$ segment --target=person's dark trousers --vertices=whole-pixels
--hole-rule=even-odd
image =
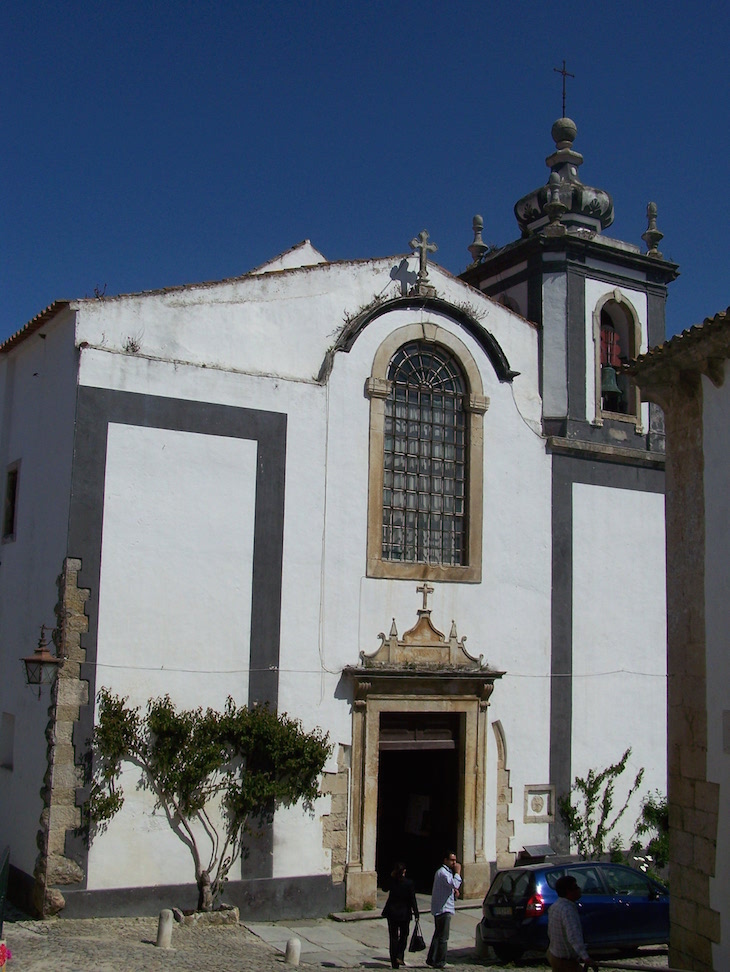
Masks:
[[[446,961],[451,918],[453,916],[449,913],[444,913],[434,917],[435,927],[434,934],[430,946],[426,961],[427,965],[437,968],[444,968]]]
[[[400,921],[388,918],[389,942],[389,951],[391,964],[394,969],[399,967],[399,962],[404,962],[405,951],[407,946],[410,920]]]

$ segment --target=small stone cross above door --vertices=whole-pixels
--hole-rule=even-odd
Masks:
[[[429,594],[434,592],[434,588],[430,586],[425,581],[424,584],[417,587],[417,592],[423,593],[423,600],[422,611],[429,611],[427,602]]]

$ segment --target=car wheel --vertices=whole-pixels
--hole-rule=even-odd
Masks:
[[[488,947],[483,939],[481,924],[477,924],[475,931],[475,948],[476,956],[481,959],[484,959],[488,957]]]
[[[515,961],[521,958],[524,951],[524,949],[518,946],[503,944],[494,944],[492,947],[498,959],[502,961]]]

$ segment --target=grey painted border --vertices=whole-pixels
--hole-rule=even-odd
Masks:
[[[267,702],[275,708],[278,702],[278,673],[280,646],[281,580],[283,548],[285,472],[287,414],[86,387],[78,390],[67,556],[82,559],[77,586],[91,590],[85,607],[89,622],[88,632],[81,635],[81,645],[86,651],[86,662],[81,668],[81,678],[88,681],[90,703],[82,708],[73,736],[77,764],[83,764],[93,730],[93,702],[96,692],[96,656],[107,437],[109,423],[123,424],[253,440],[258,444],[253,557],[249,705]],[[258,879],[272,876],[273,832],[270,825],[250,853],[246,872]],[[86,872],[88,853],[83,837],[69,830],[66,840],[66,855],[77,860]],[[86,790],[76,793],[79,806],[86,798]]]
[[[629,288],[646,294],[659,293],[663,286],[647,279],[646,275],[633,277],[618,266],[614,273],[603,268],[594,267],[573,256],[565,256],[560,259],[540,259],[541,254],[536,254],[537,274],[567,273],[573,272],[577,275],[606,283],[616,287]],[[530,283],[535,272],[532,258],[526,267],[508,277],[487,280],[481,291],[489,297],[524,282]],[[530,315],[529,320],[537,320]]]
[[[276,920],[312,918],[345,909],[345,884],[333,884],[329,875],[318,875],[227,882],[223,898],[225,903],[239,907],[241,919],[271,921]],[[154,916],[163,908],[195,909],[197,905],[197,889],[194,884],[92,891],[62,890],[67,904],[60,914],[65,918],[112,917]]]
[[[601,242],[569,234],[552,238],[539,233],[509,244],[487,255],[484,261],[471,266],[460,275],[462,279],[479,290],[486,281],[499,277],[513,285],[514,277],[508,276],[516,265],[536,255],[539,260],[547,259],[558,268],[560,260],[587,267],[590,275],[609,281],[613,279],[613,271],[589,267],[596,262],[604,267],[608,264],[615,264],[619,269],[615,272],[624,278],[635,273],[642,275],[647,282],[659,286],[665,286],[679,276],[679,269],[677,265],[665,260],[659,260],[635,251],[613,246],[607,238],[601,236]]]
[[[551,666],[551,677],[550,704],[550,780],[559,796],[569,791],[572,781],[571,749],[572,727],[572,667],[573,645],[572,619],[573,591],[573,512],[572,485],[576,483],[664,494],[664,470],[563,456],[554,454],[552,469],[552,539]],[[558,820],[549,826],[551,843],[556,853],[569,853],[568,841],[562,822]]]

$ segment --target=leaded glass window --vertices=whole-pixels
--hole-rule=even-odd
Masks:
[[[383,493],[383,559],[391,561],[459,566],[467,562],[466,538],[467,426],[464,404],[467,388],[460,365],[445,348],[414,341],[402,346],[391,360],[388,373],[390,391],[385,403]]]

